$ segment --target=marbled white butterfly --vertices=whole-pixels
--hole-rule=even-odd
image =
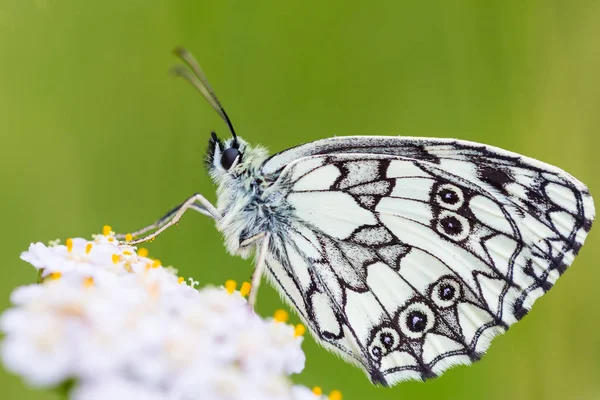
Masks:
[[[479,360],[495,336],[505,331],[528,312],[537,298],[547,293],[574,259],[592,225],[595,212],[592,197],[584,184],[557,167],[494,147],[460,140],[404,137],[337,137],[304,144],[268,157],[265,148],[251,145],[236,135],[228,117],[193,57],[182,48],[176,52],[190,68],[174,69],[198,89],[228,125],[233,137],[222,141],[212,132],[205,164],[218,187],[216,208],[200,194],[195,194],[156,223],[135,233],[136,237],[154,229],[154,233],[130,243],[137,244],[151,239],[179,220],[186,210],[192,209],[212,217],[225,238],[228,252],[247,258],[256,248],[256,261],[249,300],[253,306],[263,272],[295,309],[320,344],[361,367],[375,384],[386,385],[409,379],[424,379],[438,376],[451,366]]]

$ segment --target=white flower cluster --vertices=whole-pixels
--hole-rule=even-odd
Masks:
[[[195,281],[186,282],[171,268],[164,268],[159,261],[147,258],[147,251],[118,243],[108,226],[103,233],[92,240],[68,239],[65,245],[54,244],[48,247],[40,243],[33,244],[21,257],[39,270],[41,283],[19,287],[10,296],[14,306],[0,317],[0,328],[5,336],[1,349],[2,359],[7,369],[21,376],[32,386],[50,388],[73,381],[69,395],[72,400],[112,399],[176,400],[201,399],[220,400],[251,399],[312,400],[325,399],[319,388],[310,389],[292,384],[288,376],[304,369],[305,357],[300,347],[305,327],[287,325],[281,311],[272,319],[263,320],[248,307],[245,297],[250,287],[247,283],[237,292],[232,281],[223,288],[195,289]],[[341,399],[341,393],[334,391],[328,397],[332,400]]]

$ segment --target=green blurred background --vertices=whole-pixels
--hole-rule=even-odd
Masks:
[[[2,245],[4,260],[0,273],[0,310],[8,306],[12,288],[35,280],[35,272],[17,257],[31,242],[76,236],[88,236],[110,223],[116,231],[127,232],[150,222],[197,190],[214,201],[214,189],[201,164],[211,128],[226,137],[227,129],[201,97],[183,81],[171,79],[166,72],[176,61],[170,52],[175,45],[185,45],[197,56],[239,132],[245,139],[266,145],[275,152],[300,143],[337,135],[379,134],[462,138],[500,146],[562,167],[589,185],[593,194],[600,193],[598,157],[600,122],[600,1],[389,1],[173,0],[0,0],[0,97]],[[593,231],[573,266],[553,291],[537,302],[533,312],[506,335],[496,339],[488,354],[475,366],[454,368],[438,379],[425,383],[403,383],[391,389],[374,388],[360,370],[348,365],[307,339],[304,346],[308,357],[306,369],[295,381],[311,386],[342,390],[346,399],[524,399],[541,398],[600,399],[600,307],[598,299],[600,274],[595,258],[600,255],[600,233]],[[195,277],[203,283],[220,284],[230,278],[243,282],[251,273],[251,262],[228,256],[210,219],[193,213],[149,246],[151,255],[179,268],[182,275]],[[54,399],[54,395],[33,390],[0,368],[0,396],[4,399]],[[266,316],[282,305],[274,291],[264,284],[259,297],[259,311]]]

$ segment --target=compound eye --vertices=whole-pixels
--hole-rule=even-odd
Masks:
[[[231,147],[224,151],[221,157],[221,163],[222,167],[226,170],[229,170],[233,164],[236,158],[241,155],[240,151],[237,148]]]

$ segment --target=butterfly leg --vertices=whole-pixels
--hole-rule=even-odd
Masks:
[[[254,239],[255,242],[262,238],[262,242],[257,258],[255,267],[252,275],[251,282],[251,287],[248,299],[248,303],[253,310],[256,303],[257,294],[261,281],[262,275],[266,266],[266,258],[268,251],[270,239],[270,233],[266,232],[262,234],[257,235],[247,240]]]
[[[133,237],[137,237],[146,233],[150,231],[155,230],[161,227],[170,220],[173,216],[183,205],[183,203],[175,207],[154,223],[136,231],[130,233]],[[204,207],[200,205],[192,204],[189,208],[207,216],[213,218],[209,211]],[[126,234],[116,234],[116,239],[124,239],[126,236]]]
[[[195,210],[216,220],[221,219],[221,215],[217,209],[205,198],[200,194],[196,193],[184,202],[173,209],[155,223],[131,233],[134,236],[138,236],[150,231],[155,230],[155,232],[142,238],[127,243],[133,245],[152,240],[172,225],[177,224],[185,212],[189,209]],[[124,234],[116,235],[118,239],[122,239],[126,236]]]
[[[239,245],[240,248],[245,247],[247,247],[255,243],[266,236],[266,232],[261,232],[259,233],[241,241]]]

